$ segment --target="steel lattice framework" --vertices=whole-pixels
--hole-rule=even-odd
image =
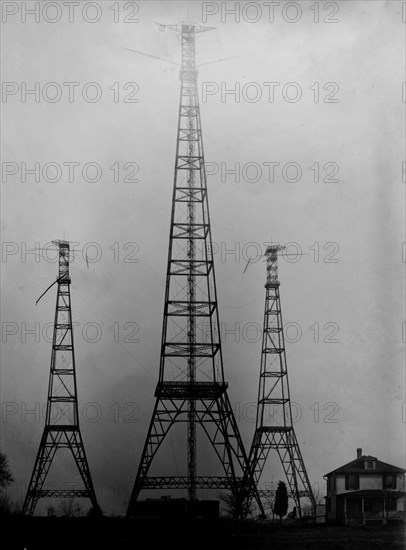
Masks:
[[[71,306],[69,264],[70,248],[68,241],[52,241],[59,248],[59,268],[58,279],[52,284],[57,284],[57,295],[52,347],[45,425],[23,507],[23,514],[32,515],[39,499],[43,497],[52,498],[73,498],[84,497],[89,498],[94,508],[99,509],[88,465],[79,425],[76,375]],[[53,460],[57,451],[64,448],[70,449],[84,485],[84,489],[44,489],[43,487]]]
[[[278,254],[284,247],[277,245],[270,245],[265,252],[267,276],[265,286],[266,290],[258,400],[258,404],[256,420],[256,429],[250,451],[249,460],[254,480],[258,484],[270,449],[276,449],[286,476],[289,487],[288,493],[294,500],[300,517],[301,515],[300,497],[309,497],[314,509],[315,501],[305,466],[293,426],[291,408],[287,366],[284,337],[278,275]]]
[[[244,474],[248,477],[248,485],[261,510],[262,505],[250,471],[248,460],[227,393],[227,384],[224,378],[210,223],[195,58],[195,35],[211,29],[184,22],[180,25],[166,25],[175,32],[181,44],[182,56],[180,75],[181,84],[173,194],[159,376],[155,393],[156,401],[129,504],[127,514],[132,515],[135,503],[142,489],[187,488],[189,501],[196,500],[198,488],[222,488],[231,490],[236,497],[240,497]],[[171,477],[149,477],[148,473],[156,453],[171,427],[180,422],[187,424],[187,476]],[[201,427],[210,441],[224,469],[224,477],[197,476],[196,426]]]

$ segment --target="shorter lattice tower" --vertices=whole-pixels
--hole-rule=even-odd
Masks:
[[[45,425],[23,507],[23,514],[33,515],[38,500],[42,497],[55,498],[72,498],[85,497],[90,499],[94,509],[99,510],[85,452],[79,425],[76,375],[71,306],[69,264],[70,249],[69,242],[62,240],[52,242],[59,248],[59,267],[58,278],[48,288],[40,298],[55,284],[57,284],[57,294],[49,382]],[[44,489],[43,487],[56,452],[61,449],[70,449],[84,485],[84,489],[62,488]]]
[[[314,510],[315,501],[293,425],[292,417],[284,337],[278,275],[278,255],[285,247],[276,244],[268,247],[265,252],[267,276],[265,286],[266,290],[261,359],[256,424],[256,428],[249,456],[249,462],[257,487],[270,450],[276,449],[287,479],[290,497],[294,499],[299,516],[301,516],[301,497],[309,497]]]

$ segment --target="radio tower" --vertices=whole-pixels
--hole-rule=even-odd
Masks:
[[[195,61],[195,35],[211,30],[185,21],[180,25],[160,25],[161,30],[166,27],[174,31],[181,43],[182,57],[180,76],[181,84],[173,194],[159,376],[155,393],[156,401],[126,515],[133,515],[140,491],[144,489],[187,489],[189,502],[196,501],[198,489],[229,489],[238,498],[244,474],[247,475],[249,487],[261,510],[262,505],[251,475],[248,460],[227,393],[228,385],[224,378],[210,223],[197,82],[197,71]],[[187,476],[148,477],[151,464],[160,446],[171,427],[180,422],[187,424]],[[206,433],[224,469],[224,477],[197,476],[197,424]]]
[[[69,498],[86,497],[90,499],[94,509],[99,510],[80,431],[79,423],[74,348],[70,292],[69,258],[70,252],[69,242],[62,240],[52,242],[59,248],[59,274],[55,282],[50,285],[37,301],[55,284],[58,284],[51,358],[45,426],[33,470],[23,507],[23,514],[33,515],[39,498],[43,497],[54,498]],[[63,489],[42,489],[57,449],[70,449],[84,484],[85,489],[75,489],[67,487]]]
[[[260,373],[256,422],[256,429],[250,451],[249,460],[254,480],[258,485],[270,449],[276,449],[286,476],[290,491],[290,495],[294,500],[300,517],[301,509],[300,497],[309,497],[314,510],[315,500],[295,433],[292,420],[290,397],[281,308],[279,289],[280,283],[278,279],[278,253],[285,248],[276,244],[268,247],[265,254],[267,271],[265,305]]]

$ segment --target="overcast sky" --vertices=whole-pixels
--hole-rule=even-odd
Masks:
[[[405,29],[399,1],[318,2],[319,14],[310,8],[315,2],[300,2],[300,9],[281,1],[272,15],[264,4],[239,2],[138,2],[125,5],[106,1],[75,11],[71,23],[67,5],[58,14],[50,1],[36,21],[16,2],[3,2],[3,76],[2,213],[2,347],[1,392],[2,405],[1,448],[7,453],[15,480],[12,492],[19,499],[29,481],[44,423],[39,410],[46,402],[52,330],[55,302],[54,288],[35,306],[36,299],[56,277],[57,264],[24,252],[63,236],[88,251],[90,270],[80,252],[71,267],[76,360],[81,427],[91,471],[103,511],[123,513],[135,477],[152,410],[158,373],[179,95],[178,66],[130,52],[126,47],[178,62],[180,58],[179,42],[171,31],[162,32],[153,22],[177,23],[186,18],[215,28],[197,40],[198,63],[239,57],[199,68],[202,116],[220,317],[224,334],[223,355],[230,396],[247,450],[253,435],[260,356],[260,332],[263,319],[265,266],[259,257],[271,239],[306,253],[294,262],[281,257],[279,267],[291,397],[296,407],[295,429],[312,484],[323,484],[322,475],[355,458],[357,449],[398,466],[404,466],[404,290],[404,180],[404,106]],[[182,472],[184,457],[182,434],[174,432],[165,444],[153,473]],[[62,457],[49,480],[74,479],[78,478],[67,457]],[[263,472],[262,483],[283,478],[274,456]],[[39,182],[28,172],[39,162]],[[37,83],[38,96],[24,94]],[[236,3],[239,17],[227,12]],[[242,275],[248,256],[253,263]]]

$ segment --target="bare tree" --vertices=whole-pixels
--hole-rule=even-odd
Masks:
[[[82,508],[81,504],[75,502],[74,498],[69,498],[71,499],[62,500],[59,505],[58,508],[62,515],[62,516],[67,517],[78,517],[82,515]]]
[[[235,495],[232,491],[225,493],[221,493],[217,496],[224,506],[224,509],[228,517],[238,518],[243,516],[243,508],[244,504],[243,500],[240,495]],[[254,506],[252,499],[250,500],[247,512],[247,516],[250,516],[252,514]]]
[[[0,515],[10,514],[17,511],[17,506],[12,501],[10,496],[5,491],[8,485],[10,485],[14,480],[11,473],[8,461],[6,454],[0,451]]]
[[[5,488],[14,481],[9,467],[8,460],[6,454],[0,451],[0,489],[4,489]]]
[[[324,505],[324,497],[323,492],[320,488],[319,484],[317,483],[315,488],[313,488],[313,492],[314,502],[316,506],[319,505],[319,506]],[[301,508],[304,516],[312,516],[315,512],[313,503],[310,497],[306,497],[305,503]]]
[[[15,505],[8,494],[4,492],[0,492],[0,515],[5,515],[14,513],[15,509]]]
[[[56,512],[55,508],[53,506],[49,506],[47,510],[47,516],[50,517],[55,517],[57,515]]]
[[[265,493],[263,497],[263,501],[264,509],[265,513],[269,513],[269,510],[272,514],[272,518],[274,521],[275,517],[275,495],[276,491],[271,489]]]

